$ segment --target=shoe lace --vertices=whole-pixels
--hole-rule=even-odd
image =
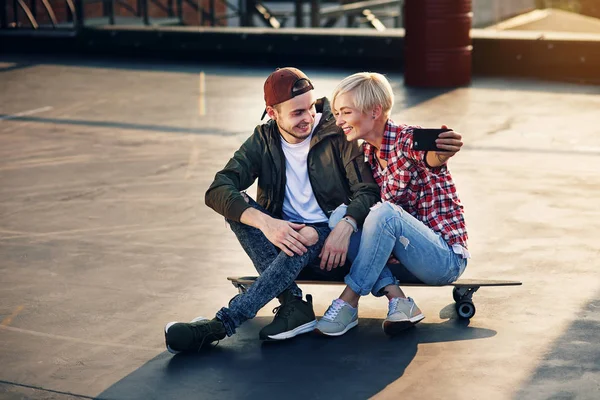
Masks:
[[[337,298],[327,310],[322,319],[326,319],[332,321],[335,319],[343,307],[345,303],[341,300]]]
[[[214,337],[217,342],[212,346],[215,347],[219,344],[220,340],[216,339],[216,335],[214,333],[210,324],[193,324],[190,326],[193,336],[194,342],[199,344],[197,347],[197,351],[200,351],[203,346],[205,342],[210,336]]]
[[[388,315],[389,314],[391,314],[396,311],[397,306],[399,299],[400,298],[392,298],[389,303]]]
[[[282,318],[286,318],[290,316],[293,312],[295,308],[292,304],[286,303],[285,304],[281,304],[280,306],[275,307],[272,311],[276,318],[280,317]]]
[[[390,314],[396,311],[397,311],[397,307],[398,303],[401,299],[397,297],[390,299],[388,314]],[[413,298],[408,297],[407,299],[406,297],[406,301],[409,301],[411,304],[410,311],[411,315],[415,305],[412,299]]]

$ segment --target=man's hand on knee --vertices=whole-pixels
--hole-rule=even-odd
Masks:
[[[305,254],[307,250],[306,246],[312,245],[306,237],[299,232],[307,227],[303,224],[297,224],[290,222],[271,218],[268,224],[265,225],[261,230],[270,242],[283,251],[289,256],[293,256],[294,254],[301,255]]]
[[[254,208],[248,208],[242,214],[240,218],[240,222],[258,229],[262,231],[266,238],[277,247],[283,251],[289,256],[306,254],[307,250],[306,246],[310,245],[306,238],[299,233],[300,230],[306,227],[305,224],[298,224],[274,218]]]
[[[298,233],[307,241],[303,242],[306,246],[310,246],[315,245],[318,241],[318,235],[317,231],[313,227],[307,226],[306,226],[298,231]]]

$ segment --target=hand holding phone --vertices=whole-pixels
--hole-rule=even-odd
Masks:
[[[436,144],[436,140],[440,134],[444,132],[451,131],[451,129],[447,128],[414,128],[413,131],[413,150],[424,151],[447,152],[448,150],[438,148]]]

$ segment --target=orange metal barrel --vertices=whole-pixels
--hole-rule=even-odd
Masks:
[[[472,50],[470,34],[470,30],[472,23],[472,0],[405,0],[404,11],[405,42],[404,57],[404,72],[405,84],[409,86],[430,87],[452,87],[468,85],[471,80],[471,68]]]

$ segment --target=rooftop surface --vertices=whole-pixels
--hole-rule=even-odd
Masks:
[[[503,21],[486,29],[511,30],[535,31],[550,32],[564,32],[594,34],[600,34],[600,19],[558,9],[537,9]]]
[[[366,296],[361,302],[359,326],[336,340],[307,335],[282,343],[262,344],[257,332],[270,321],[275,301],[267,305],[257,316],[207,354],[174,357],[164,349],[163,327],[166,322],[212,315],[237,293],[225,278],[229,275],[253,275],[254,268],[221,217],[204,205],[204,193],[215,175],[258,123],[263,110],[262,85],[270,70],[209,65],[11,58],[4,55],[0,65],[0,397],[11,399],[260,399],[264,398],[381,399],[500,399],[597,398],[600,391],[600,233],[600,87],[508,79],[475,79],[469,87],[447,90],[405,89],[401,74],[389,74],[397,96],[392,119],[434,128],[446,124],[463,134],[465,147],[449,164],[465,207],[472,257],[463,277],[520,280],[524,286],[480,289],[473,297],[478,311],[469,324],[456,320],[450,288],[406,288],[427,317],[415,328],[391,340],[379,328],[388,308],[384,300]],[[327,96],[342,78],[356,71],[306,69],[320,96]],[[303,292],[313,294],[317,314],[321,316],[342,287],[306,286]]]

